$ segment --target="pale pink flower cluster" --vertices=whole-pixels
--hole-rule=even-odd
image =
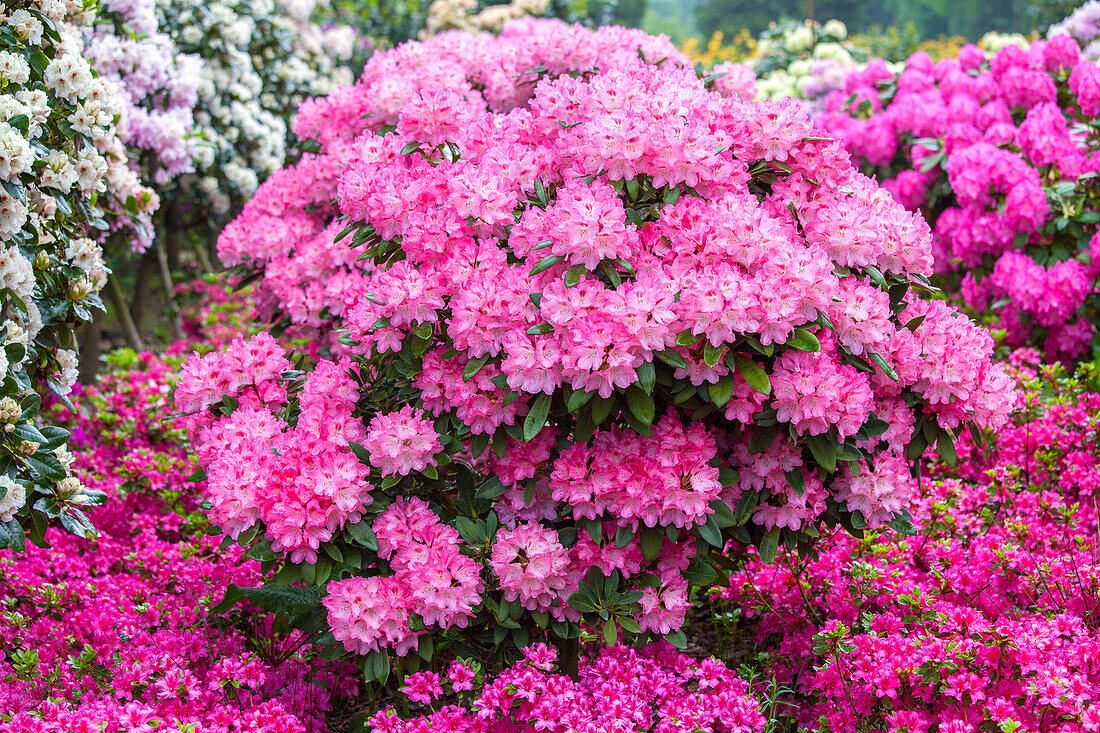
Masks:
[[[481,565],[460,551],[461,540],[453,528],[442,524],[425,501],[415,498],[397,500],[374,521],[373,530],[377,538],[379,556],[389,563],[395,574],[384,577],[354,577],[330,583],[324,603],[334,636],[349,650],[360,654],[391,647],[401,656],[417,648],[417,641],[426,631],[413,632],[409,626],[410,615],[416,613],[427,627],[465,627],[480,603],[484,585],[479,573]]]
[[[824,350],[819,352],[788,351],[776,360],[775,369],[772,375],[773,402],[779,421],[791,423],[800,434],[817,435],[825,433],[834,426],[842,439],[855,434],[868,418],[874,395],[867,375],[850,366],[839,363]]]
[[[597,432],[590,444],[579,442],[566,447],[554,462],[549,481],[550,494],[554,500],[571,507],[574,517],[596,519],[607,514],[616,518],[622,526],[665,526],[688,527],[704,521],[711,510],[709,505],[722,491],[717,469],[710,464],[717,454],[716,442],[700,422],[686,429],[680,420],[669,415],[659,420],[648,437],[617,428]]]
[[[438,435],[430,421],[418,415],[409,404],[400,410],[386,414],[378,414],[371,421],[367,429],[367,436],[363,444],[369,453],[372,465],[380,471],[383,476],[396,475],[404,476],[413,471],[420,471],[429,465],[435,465],[434,455],[441,450]]]
[[[213,519],[233,538],[260,521],[274,551],[288,553],[294,562],[315,562],[320,544],[329,540],[349,521],[357,521],[369,500],[368,472],[348,445],[365,440],[366,430],[353,413],[360,391],[348,374],[350,361],[322,361],[306,380],[298,399],[299,414],[291,426],[282,415],[288,392],[278,376],[290,366],[283,350],[268,334],[260,334],[247,341],[238,337],[226,351],[190,360],[181,372],[176,401],[181,410],[193,410],[213,402],[209,379],[232,386],[226,391],[240,403],[229,415],[200,412],[190,416],[193,445],[208,474]],[[244,357],[255,358],[254,368],[242,367]]]
[[[279,376],[291,366],[283,349],[270,335],[262,333],[250,339],[239,336],[222,352],[213,352],[187,361],[181,369],[180,382],[175,393],[176,404],[182,412],[189,413],[200,411],[222,400],[226,396],[237,397],[246,387],[264,391],[258,395],[264,402],[275,402],[285,395],[279,386]]]
[[[550,609],[559,592],[568,585],[569,553],[561,544],[555,532],[534,522],[517,524],[515,530],[504,530],[499,533],[493,546],[490,564],[508,601],[519,601],[526,609],[534,611],[546,611]]]

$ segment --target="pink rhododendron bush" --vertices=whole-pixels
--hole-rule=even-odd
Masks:
[[[928,226],[853,169],[839,143],[822,137],[792,102],[751,104],[710,92],[689,68],[649,62],[646,37],[608,30],[618,48],[597,71],[599,40],[584,55],[542,59],[547,75],[531,85],[497,87],[491,75],[473,84],[435,54],[520,54],[506,32],[501,41],[453,33],[374,57],[359,86],[302,109],[298,128],[331,150],[275,177],[222,239],[224,257],[255,257],[267,306],[315,332],[332,354],[306,369],[266,333],[188,363],[175,396],[210,484],[212,520],[276,572],[271,590],[313,605],[298,621],[325,625],[344,650],[361,655],[368,678],[385,677],[398,659],[406,672],[438,656],[513,660],[511,649],[542,638],[561,643],[567,671],[577,662],[573,639],[590,627],[611,644],[619,638],[681,640],[692,587],[712,583],[728,539],[754,545],[768,558],[782,545],[808,545],[825,526],[859,529],[900,521],[913,492],[909,463],[933,444],[952,459],[955,432],[1003,425],[1015,399],[1011,379],[991,361],[992,337],[941,302],[927,302],[918,293],[933,270]],[[551,39],[582,31],[536,25]],[[380,109],[376,94],[389,90],[390,112]]]
[[[665,642],[637,650],[619,646],[606,649],[584,662],[576,681],[555,671],[556,650],[541,643],[525,648],[520,662],[485,683],[475,693],[476,667],[466,662],[453,662],[443,674],[422,671],[408,676],[401,691],[411,701],[431,708],[420,715],[403,720],[392,706],[382,710],[369,719],[368,726],[377,733],[412,733],[429,729],[487,733],[499,731],[546,731],[554,733],[583,730],[660,731],[714,731],[718,733],[763,733],[766,721],[748,685],[715,659],[696,660],[678,653]],[[445,704],[448,694],[458,696],[461,704]]]
[[[1100,457],[1096,439],[1100,394],[1056,387],[1052,405],[1039,402],[1038,382],[1013,424],[1001,430],[989,455],[965,439],[960,443],[958,469],[939,466],[936,481],[925,482],[911,507],[917,532],[909,537],[871,529],[862,538],[836,535],[815,560],[784,552],[771,567],[754,560],[722,593],[745,611],[740,633],[757,633],[779,678],[795,687],[799,725],[818,731],[908,730],[913,731],[1027,730],[1032,731],[1094,731],[1100,729],[1100,617],[1097,602],[1100,566],[1097,493],[1100,488]]]
[[[1048,359],[1090,360],[1100,347],[1094,324],[1100,313],[1094,245],[1099,220],[1096,179],[1100,164],[1096,151],[1100,136],[1100,68],[1081,57],[1076,42],[1065,35],[1033,43],[1028,50],[1007,45],[990,60],[975,46],[964,47],[957,58],[933,63],[926,54],[915,54],[896,78],[880,63],[850,77],[843,92],[834,92],[822,124],[842,138],[863,167],[874,171],[908,208],[922,211],[935,230],[937,268],[973,311],[989,314],[991,321],[1007,331],[1007,344],[1041,347]]]

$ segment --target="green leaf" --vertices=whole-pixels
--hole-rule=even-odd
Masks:
[[[469,382],[488,362],[491,357],[487,354],[480,357],[470,360],[463,369],[462,378],[464,382]]]
[[[869,277],[871,281],[879,287],[885,290],[888,288],[885,278],[880,270],[876,267],[872,265],[868,265],[863,269]]]
[[[771,394],[771,385],[768,376],[760,366],[754,361],[740,354],[735,353],[731,353],[730,356],[733,360],[732,366],[744,377],[746,381],[753,389],[762,394],[767,395]]]
[[[716,523],[720,528],[725,527],[735,526],[737,522],[733,511],[723,500],[715,499],[709,505],[712,511],[712,515]]]
[[[709,386],[709,393],[711,401],[719,408],[724,407],[732,397],[736,383],[734,376],[731,373],[719,378],[718,382]]]
[[[544,322],[531,327],[527,329],[526,333],[529,335],[542,335],[552,333],[555,328],[550,323]]]
[[[624,526],[618,528],[615,535],[615,543],[617,548],[622,549],[629,545],[634,536],[634,531],[629,527]]]
[[[567,400],[566,408],[569,413],[574,413],[590,401],[597,392],[590,392],[579,389],[574,389]]]
[[[924,321],[927,315],[921,315],[913,318],[908,321],[904,324],[904,327],[914,332]]]
[[[558,255],[550,255],[539,260],[529,272],[529,276],[534,276],[551,268],[563,261],[565,257]]]
[[[873,351],[868,351],[868,353],[871,358],[883,371],[888,377],[894,381],[901,381],[896,373],[885,360],[883,356]]]
[[[787,345],[804,352],[818,352],[822,349],[820,342],[816,336],[810,332],[804,329],[798,328],[787,341]]]
[[[828,438],[823,435],[812,435],[807,440],[808,446],[817,464],[828,473],[832,473],[836,468],[836,452],[832,443]]]
[[[325,591],[321,588],[309,586],[297,586],[293,585],[280,587],[267,585],[253,588],[239,588],[240,592],[253,604],[267,612],[297,616],[321,604]]]
[[[789,485],[793,488],[798,497],[804,494],[806,485],[805,480],[805,476],[799,467],[789,471],[785,471],[785,475]]]
[[[39,451],[33,455],[21,458],[33,476],[44,483],[56,483],[65,478],[66,472],[53,451],[48,449]]]
[[[710,367],[715,367],[720,361],[725,350],[725,346],[714,346],[709,340],[705,342],[703,353],[704,363]]]
[[[26,545],[26,536],[23,528],[19,522],[14,518],[6,522],[0,524],[0,550],[5,548],[14,550],[18,553],[25,553]]]
[[[947,464],[951,466],[956,465],[957,460],[957,456],[952,435],[948,430],[941,428],[938,435],[937,442],[937,451]]]
[[[371,465],[369,451],[362,445],[353,441],[349,441],[348,445],[361,463],[368,466]]]
[[[636,386],[632,385],[627,390],[625,395],[628,407],[633,415],[641,422],[646,425],[651,425],[655,416],[655,404],[652,396],[648,394]]]
[[[637,368],[638,380],[638,384],[646,394],[652,394],[655,385],[656,379],[655,367],[652,361],[647,361]]]
[[[609,619],[604,623],[603,628],[602,635],[605,641],[609,646],[613,646],[617,641],[617,628],[614,619]]]
[[[214,615],[220,615],[225,613],[237,603],[245,597],[240,587],[230,583],[221,601],[210,609],[210,613]]]
[[[567,288],[576,286],[588,271],[584,264],[577,264],[568,269],[564,276],[564,283]]]
[[[540,394],[531,407],[524,421],[523,428],[523,437],[525,442],[533,439],[542,429],[545,426],[551,405],[551,396],[546,394]]]
[[[10,182],[6,180],[0,180],[0,183],[8,194],[8,195],[17,200],[25,205],[27,201],[25,187],[17,181],[15,182]]]
[[[507,487],[504,486],[499,477],[494,475],[488,478],[477,490],[475,496],[480,499],[493,499],[501,495],[507,491]]]
[[[663,535],[658,529],[645,527],[642,531],[640,539],[640,548],[644,559],[648,562],[653,562],[657,557],[663,543]]]
[[[354,523],[346,524],[344,529],[347,535],[355,542],[366,549],[372,551],[377,551],[378,546],[377,542],[377,538],[371,527],[370,523],[362,519]]]
[[[721,530],[716,521],[713,515],[708,515],[706,523],[697,525],[695,529],[698,534],[704,541],[713,546],[720,549],[724,546],[724,541],[721,534]]]
[[[691,346],[699,341],[699,337],[692,333],[691,329],[685,329],[678,334],[675,343],[679,346],[685,346],[683,347]]]
[[[760,453],[767,449],[783,431],[783,426],[779,424],[760,427],[755,427],[750,435],[748,449],[751,454]]]
[[[670,366],[677,368],[687,368],[687,363],[681,354],[674,349],[670,348],[657,353],[657,357]]]
[[[778,545],[781,531],[779,527],[774,527],[766,533],[762,539],[758,550],[761,558],[764,563],[769,565],[773,564],[778,551]]]
[[[587,596],[581,592],[574,592],[568,597],[567,602],[570,607],[581,613],[591,613],[595,611],[595,606]]]
[[[420,149],[421,143],[416,141],[413,141],[403,146],[400,152],[401,155],[407,155]]]

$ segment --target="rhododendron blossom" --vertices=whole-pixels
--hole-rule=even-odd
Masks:
[[[214,520],[232,535],[290,557],[282,579],[326,587],[329,624],[349,651],[372,654],[371,670],[389,669],[390,652],[432,657],[435,637],[490,646],[527,643],[525,623],[557,639],[575,637],[581,622],[648,639],[680,634],[694,584],[714,573],[715,556],[730,538],[774,552],[779,542],[808,541],[822,523],[875,527],[893,519],[912,490],[905,456],[938,442],[946,450],[958,428],[1001,426],[1015,401],[1011,380],[991,362],[992,338],[951,309],[919,297],[933,268],[928,227],[852,168],[840,144],[821,135],[793,102],[750,103],[712,91],[676,57],[648,63],[663,41],[620,30],[588,31],[529,21],[524,56],[540,60],[548,72],[522,87],[468,58],[515,58],[517,38],[449,34],[374,56],[358,85],[303,107],[298,132],[318,139],[322,152],[275,176],[221,239],[223,257],[262,269],[261,298],[327,349],[310,372],[271,369],[284,361],[259,348],[256,379],[230,379],[224,399],[206,374],[225,380],[224,361],[249,352],[247,343],[189,365],[179,387],[201,462],[210,478]],[[313,386],[322,374],[355,385],[344,393]],[[593,43],[590,52],[554,56],[582,37]],[[326,418],[306,421],[323,399]]]

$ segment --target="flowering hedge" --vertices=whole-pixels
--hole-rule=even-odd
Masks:
[[[250,585],[260,580],[259,563],[242,558],[238,548],[218,549],[218,538],[207,535],[207,521],[199,509],[205,486],[187,479],[194,469],[179,422],[163,419],[171,410],[170,390],[178,370],[178,354],[194,348],[211,349],[223,328],[235,325],[237,305],[204,307],[194,322],[205,326],[193,341],[173,345],[174,359],[125,353],[109,358],[109,371],[92,387],[76,386],[72,409],[56,404],[50,416],[72,432],[73,474],[111,499],[92,516],[100,536],[93,542],[48,529],[49,550],[31,547],[22,555],[0,550],[0,596],[5,601],[0,620],[0,733],[90,730],[218,730],[236,733],[301,733],[326,730],[325,716],[337,698],[354,694],[359,684],[347,666],[318,661],[301,634],[282,631],[273,618],[253,608],[236,610],[228,620],[210,613],[230,583]]]
[[[469,733],[488,733],[499,730],[562,733],[579,730],[670,731],[710,730],[719,733],[763,733],[766,721],[749,686],[713,657],[699,661],[678,653],[666,644],[654,644],[640,651],[622,647],[609,648],[585,660],[576,681],[554,671],[557,651],[541,643],[524,649],[522,661],[494,677],[481,678],[478,664],[462,661],[451,662],[445,673],[421,672],[408,676],[401,691],[412,702],[431,707],[431,711],[403,719],[392,706],[377,712],[367,723],[377,733],[411,733],[428,729],[460,730]]]
[[[27,532],[35,542],[42,542],[47,520],[56,519],[73,531],[84,535],[92,530],[80,507],[101,499],[68,473],[72,456],[64,449],[68,431],[40,424],[37,417],[43,393],[67,394],[75,380],[77,361],[74,329],[103,306],[97,294],[108,277],[97,240],[109,231],[139,227],[157,205],[157,195],[142,188],[128,162],[115,126],[122,107],[113,84],[97,77],[83,56],[82,27],[95,17],[81,6],[54,2],[34,3],[4,9],[0,43],[0,307],[4,346],[0,356],[0,417],[4,435],[0,452],[0,547],[23,548]]]
[[[176,403],[193,416],[193,443],[209,478],[215,523],[272,563],[285,558],[276,586],[302,581],[325,592],[298,589],[336,638],[349,651],[366,655],[369,674],[388,675],[392,656],[431,659],[438,639],[448,641],[448,653],[526,645],[532,632],[561,640],[593,625],[612,643],[622,632],[644,638],[681,637],[691,585],[707,582],[728,538],[759,545],[764,555],[814,538],[823,522],[860,529],[895,520],[910,490],[908,461],[934,442],[949,455],[955,429],[998,426],[1015,400],[1008,376],[990,363],[991,337],[946,307],[911,293],[932,270],[928,227],[851,168],[839,144],[821,137],[792,102],[751,105],[710,92],[689,68],[644,63],[652,39],[619,30],[593,33],[583,55],[542,61],[552,77],[582,60],[614,60],[603,72],[542,79],[531,89],[485,77],[477,93],[455,67],[497,73],[476,51],[517,57],[506,29],[502,42],[453,33],[374,57],[358,86],[303,108],[298,122],[330,151],[273,178],[222,238],[223,258],[256,257],[272,310],[285,292],[292,321],[324,331],[339,323],[334,356],[303,373],[266,334],[187,364]],[[311,315],[291,286],[328,269],[323,282],[304,293],[330,299]],[[529,20],[550,39],[569,40],[582,31]],[[328,205],[324,182],[337,180],[339,213]],[[405,69],[422,64],[440,76],[441,84]],[[449,49],[463,49],[459,64],[437,61]],[[351,139],[368,123],[379,133]]]
[[[1097,499],[1100,471],[1096,435],[1100,396],[1043,380],[1033,382],[1014,424],[999,431],[991,454],[965,440],[959,445],[959,468],[937,467],[938,480],[925,483],[912,508],[917,534],[907,537],[873,530],[861,538],[837,536],[812,560],[784,553],[772,567],[753,560],[723,593],[744,610],[739,633],[756,632],[780,681],[794,685],[798,723],[810,730],[840,732],[885,729],[972,731],[976,730],[1089,731],[1100,729],[1100,669],[1095,661],[1100,638]],[[1056,396],[1040,401],[1040,391]]]
[[[1091,253],[1099,219],[1095,179],[1100,164],[1095,154],[1100,110],[1100,70],[1080,57],[1076,44],[1066,36],[1036,42],[1026,50],[1007,45],[990,60],[975,46],[964,47],[959,57],[934,63],[924,54],[913,55],[897,78],[878,63],[850,78],[844,91],[835,93],[822,123],[842,138],[864,167],[875,170],[907,208],[920,209],[935,229],[937,268],[975,311],[989,314],[1007,333],[1008,344],[1040,346],[1050,359],[1088,359],[1100,345],[1093,324],[1098,317],[1097,268]]]

